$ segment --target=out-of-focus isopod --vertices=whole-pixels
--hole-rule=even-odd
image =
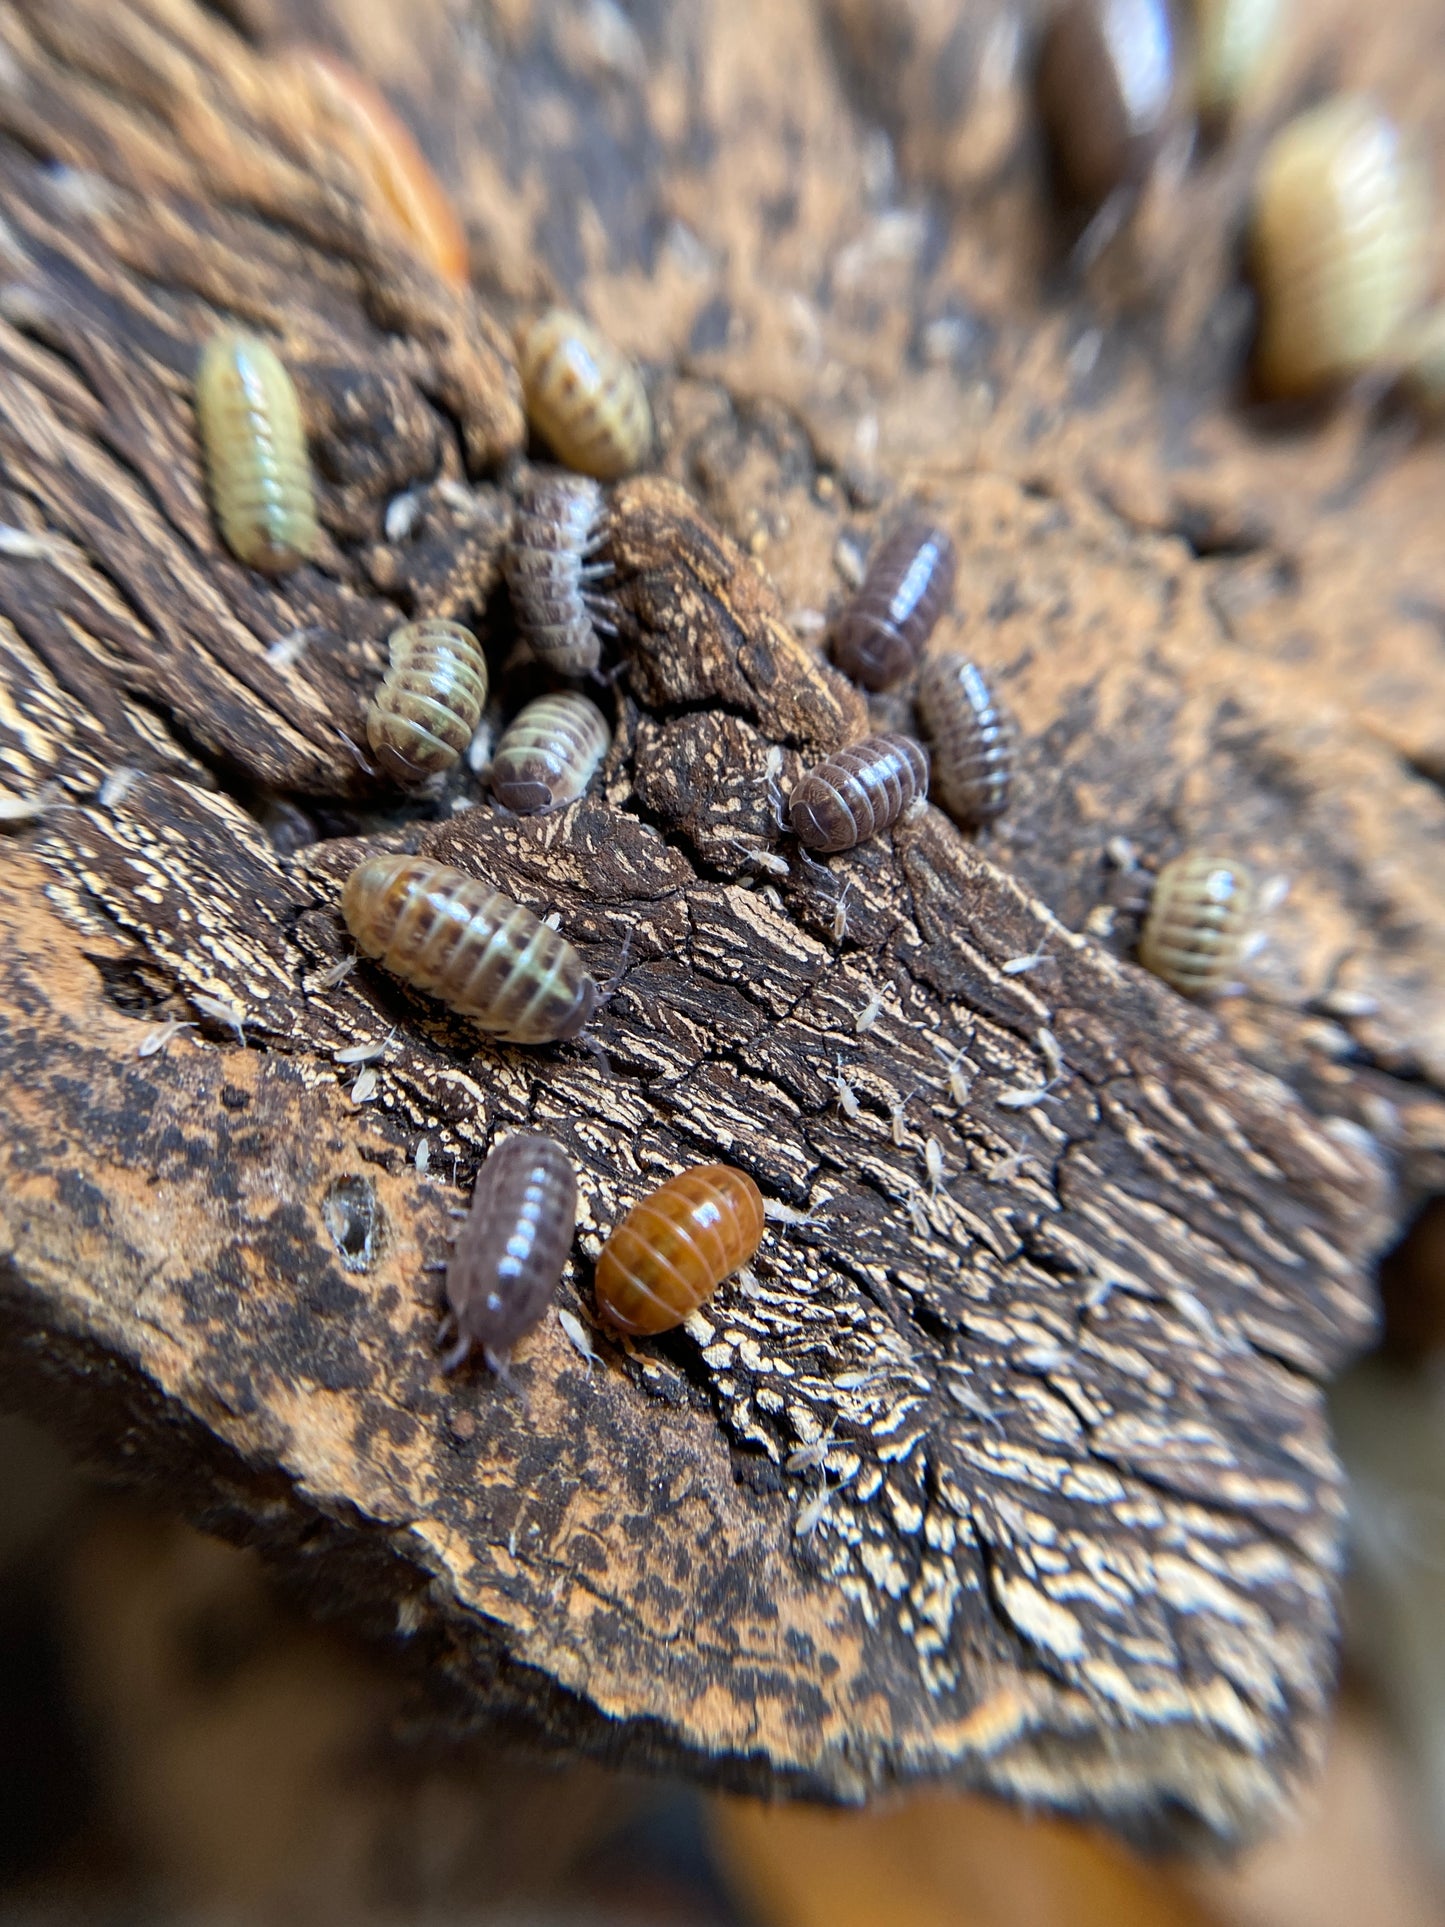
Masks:
[[[212,337],[201,354],[194,393],[199,429],[217,519],[226,544],[242,562],[271,574],[291,569],[314,555],[318,540],[313,483],[298,398],[290,376],[273,347],[258,338],[234,331]]]
[[[933,785],[945,808],[962,824],[986,824],[998,818],[1008,806],[1014,767],[1015,733],[1012,721],[997,704],[981,671],[963,655],[950,652],[930,658],[921,672],[917,693],[918,713],[933,750]]]
[[[304,47],[294,56],[357,166],[374,207],[408,242],[414,252],[454,285],[464,286],[468,278],[468,250],[465,232],[448,197],[409,130],[377,90],[354,69],[322,48]]]
[[[445,1371],[459,1366],[476,1344],[491,1368],[500,1372],[517,1341],[541,1321],[556,1291],[576,1228],[577,1180],[571,1160],[562,1146],[546,1135],[518,1132],[493,1149],[479,1172],[468,1217],[458,1234],[445,1279],[446,1299],[457,1329],[457,1343],[442,1363]]]
[[[1159,874],[1139,943],[1139,961],[1148,969],[1187,996],[1218,992],[1233,980],[1252,925],[1258,894],[1253,872],[1239,860],[1192,853],[1169,862]]]
[[[390,667],[369,707],[366,721],[368,741],[382,766],[398,781],[414,783],[453,766],[468,748],[488,696],[488,674],[485,658],[475,634],[459,623],[430,616],[402,625],[389,638]]]
[[[570,803],[582,795],[610,745],[610,731],[598,707],[585,696],[571,691],[540,698],[525,707],[503,734],[492,760],[491,785],[497,801],[522,815],[548,810]]]
[[[869,690],[882,691],[898,681],[915,666],[925,643],[948,604],[956,575],[956,550],[949,535],[935,527],[910,522],[883,543],[873,557],[859,591],[840,614],[833,628],[832,651],[842,671]]]
[[[1388,116],[1367,98],[1344,94],[1298,116],[1273,139],[1262,160],[1253,198],[1250,257],[1262,305],[1255,366],[1261,387],[1278,396],[1303,396],[1348,379],[1378,363],[1396,343],[1403,326],[1424,295],[1428,256],[1429,192],[1421,160]]]
[[[652,446],[653,428],[650,405],[637,367],[580,315],[553,308],[519,330],[517,351],[528,420],[565,466],[601,480],[615,480],[634,471],[646,460]]]
[[[1287,0],[1192,0],[1192,50],[1191,69],[1195,106],[1202,120],[1214,127],[1222,126],[1237,112],[1270,69],[1282,38]]]
[[[1174,41],[1167,0],[1064,0],[1054,8],[1042,34],[1036,78],[1038,104],[1060,186],[1072,200],[1087,207],[1098,207],[1118,190],[1143,185],[1168,135],[1174,109],[1176,67]]]
[[[422,857],[384,854],[365,859],[348,877],[342,897],[343,916],[360,949],[417,989],[438,998],[483,1031],[513,1044],[540,1044],[576,1038],[599,1004],[598,988],[573,947],[530,912],[484,882],[448,866]]]
[[[601,634],[616,633],[607,598],[600,586],[612,569],[600,556],[604,545],[604,499],[598,484],[589,478],[555,474],[535,476],[522,489],[513,535],[504,558],[504,568],[519,634],[538,660],[560,675],[582,675],[595,671],[601,656]]]
[[[634,1206],[605,1243],[596,1268],[596,1294],[601,1315],[627,1334],[652,1335],[680,1325],[728,1276],[750,1260],[762,1239],[765,1221],[762,1196],[751,1178],[730,1166],[715,1164],[686,1169]]]
[[[929,757],[920,745],[903,735],[879,735],[842,749],[806,773],[793,788],[789,801],[789,821],[794,832],[806,847],[828,853],[849,849],[890,827],[913,801],[928,794]]]

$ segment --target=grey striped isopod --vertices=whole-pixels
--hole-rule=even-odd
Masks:
[[[600,660],[602,634],[616,634],[609,603],[599,586],[612,571],[602,556],[605,500],[597,483],[589,478],[555,474],[535,476],[523,487],[512,537],[504,558],[504,568],[519,634],[538,660],[561,676],[594,673]]]
[[[478,726],[488,695],[488,671],[479,642],[470,630],[456,622],[430,616],[402,625],[389,638],[390,667],[367,711],[367,738],[380,763],[398,782],[416,782],[453,766],[466,750]]]
[[[1036,74],[1037,101],[1060,186],[1069,198],[1085,207],[1098,207],[1118,190],[1143,186],[1169,133],[1175,106],[1176,62],[1168,0],[1063,0],[1054,9],[1043,31]]]
[[[916,699],[919,716],[933,751],[933,786],[944,807],[962,824],[986,824],[998,818],[1008,806],[1013,776],[1016,734],[1011,718],[999,708],[980,669],[963,655],[950,651],[928,659],[920,675]]]
[[[1215,994],[1234,980],[1258,905],[1258,890],[1252,870],[1240,860],[1189,853],[1167,864],[1157,878],[1137,950],[1142,965],[1185,995]]]
[[[242,562],[271,574],[291,569],[314,555],[318,542],[314,487],[296,389],[284,365],[270,344],[242,332],[226,332],[211,339],[201,354],[196,377],[195,402],[200,436],[215,511],[225,543]]]
[[[610,745],[610,730],[598,707],[587,697],[574,691],[541,697],[524,708],[506,730],[496,748],[491,767],[491,786],[499,803],[524,815],[561,807],[581,797]]]
[[[576,1038],[599,1004],[599,990],[575,949],[535,915],[480,880],[438,862],[417,856],[382,854],[364,860],[348,877],[341,900],[344,918],[359,950],[417,989],[440,1000],[483,1031],[512,1044],[540,1044]]]
[[[807,848],[834,853],[853,847],[890,827],[913,801],[928,794],[929,760],[922,746],[906,736],[889,734],[870,737],[837,752],[805,774],[794,787],[789,798],[789,818],[792,830]]]
[[[559,1283],[576,1227],[577,1181],[572,1163],[564,1148],[549,1136],[519,1132],[492,1149],[478,1175],[468,1216],[458,1235],[445,1275],[445,1295],[458,1340],[443,1362],[443,1370],[456,1369],[477,1345],[492,1370],[502,1372],[515,1344],[542,1320]]]
[[[1423,298],[1428,266],[1429,190],[1420,158],[1392,121],[1367,98],[1345,94],[1301,114],[1273,139],[1262,160],[1254,193],[1250,253],[1262,308],[1255,366],[1261,387],[1278,396],[1304,396],[1350,379],[1380,362],[1397,344],[1402,328]]]
[[[872,557],[863,584],[833,624],[832,655],[843,672],[870,690],[884,690],[901,679],[915,666],[929,635],[949,603],[956,572],[956,550],[950,537],[938,528],[910,522],[887,539]]]
[[[646,460],[654,438],[651,410],[637,367],[579,314],[553,308],[521,328],[516,342],[527,417],[564,466],[601,480],[615,480],[634,471]]]

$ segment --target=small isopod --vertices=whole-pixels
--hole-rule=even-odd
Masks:
[[[928,794],[929,758],[921,745],[902,735],[879,735],[840,750],[805,774],[790,792],[789,819],[794,832],[806,847],[828,853],[849,849],[892,826],[910,804]]]
[[[1176,66],[1174,43],[1167,0],[1061,0],[1047,21],[1041,42],[1036,77],[1038,104],[1060,186],[1070,199],[1085,207],[1099,207],[1118,190],[1142,187],[1164,145],[1174,114]]]
[[[1234,979],[1255,913],[1258,889],[1251,869],[1238,860],[1192,853],[1173,860],[1159,873],[1139,943],[1139,959],[1143,966],[1186,995],[1215,994]]]
[[[607,723],[596,705],[581,693],[565,692],[540,698],[526,706],[506,730],[496,747],[491,767],[491,784],[498,803],[521,814],[531,814],[563,806],[580,798],[606,753],[611,739]]]
[[[229,331],[208,341],[199,361],[195,390],[197,420],[215,509],[224,540],[240,561],[273,574],[291,569],[313,556],[318,543],[313,483],[297,394],[290,376],[273,347],[256,337]]]
[[[924,645],[951,598],[956,570],[956,550],[950,537],[940,528],[910,522],[883,543],[872,559],[860,589],[839,616],[833,628],[832,651],[835,662],[850,677],[873,692],[888,688],[914,669]]]
[[[519,330],[517,352],[528,420],[565,466],[600,480],[614,480],[635,471],[646,460],[653,442],[653,422],[647,395],[636,366],[579,314],[553,308]]]
[[[528,910],[479,880],[438,862],[414,856],[383,854],[366,859],[349,875],[342,896],[342,912],[358,948],[417,989],[440,1000],[483,1031],[513,1044],[540,1044],[576,1038],[600,1003],[598,988],[575,949]]]
[[[1216,128],[1230,121],[1268,72],[1282,36],[1287,0],[1192,0],[1191,74],[1196,108],[1202,120]]]
[[[730,1166],[715,1164],[686,1169],[633,1206],[605,1243],[596,1268],[596,1291],[599,1310],[611,1324],[630,1334],[652,1335],[678,1326],[756,1252],[764,1231],[763,1199],[753,1179]]]
[[[616,633],[609,602],[599,586],[612,570],[603,558],[605,505],[598,483],[585,477],[554,474],[531,478],[521,493],[513,535],[504,557],[504,568],[519,634],[535,658],[560,675],[584,675],[598,669],[602,635]]]
[[[501,1371],[515,1344],[542,1320],[558,1286],[576,1228],[577,1180],[567,1151],[549,1136],[517,1132],[492,1150],[478,1175],[469,1214],[457,1237],[445,1279],[446,1300],[457,1329],[457,1343],[442,1362],[444,1371],[458,1367],[476,1344],[493,1371]]]
[[[1255,365],[1262,388],[1279,396],[1304,396],[1347,380],[1377,364],[1397,341],[1403,326],[1423,296],[1428,258],[1429,194],[1420,159],[1391,120],[1367,98],[1344,94],[1298,116],[1273,139],[1262,160],[1253,198],[1250,256],[1262,306]]]
[[[412,784],[453,766],[465,752],[476,729],[488,695],[488,674],[485,658],[475,634],[461,624],[434,616],[407,623],[394,631],[389,640],[390,666],[367,711],[367,738],[381,765],[398,781]]]
[[[918,714],[932,746],[934,786],[944,807],[963,825],[982,825],[993,821],[1007,809],[1012,784],[1015,754],[1015,731],[1011,718],[998,706],[981,671],[963,655],[951,652],[931,657],[920,674],[917,695]]]

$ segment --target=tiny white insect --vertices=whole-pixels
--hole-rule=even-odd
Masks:
[[[124,802],[141,778],[143,772],[130,766],[121,765],[108,773],[101,784],[98,794],[99,805],[105,808],[118,808]]]
[[[758,894],[766,900],[772,908],[779,912],[783,912],[785,908],[782,897],[774,885],[768,882],[763,882],[758,888]]]
[[[945,1161],[943,1146],[937,1137],[931,1136],[925,1140],[924,1150],[925,1168],[931,1190],[935,1196],[944,1189]]]
[[[903,1148],[907,1140],[907,1128],[906,1107],[916,1094],[917,1086],[907,1093],[895,1097],[890,1105],[890,1129],[892,1142],[896,1148]]]
[[[1137,866],[1138,858],[1136,847],[1129,839],[1121,835],[1115,835],[1108,840],[1105,853],[1111,863],[1120,871],[1127,872],[1134,870]]]
[[[915,1235],[921,1239],[931,1236],[933,1228],[928,1215],[922,1192],[919,1188],[915,1187],[905,1197],[904,1204],[910,1218]]]
[[[852,1477],[856,1476],[856,1471],[841,1478],[831,1487],[825,1485],[799,1508],[793,1527],[794,1535],[799,1538],[811,1537],[821,1523],[833,1498],[844,1488]]]
[[[395,545],[405,541],[415,530],[421,514],[421,504],[418,491],[409,490],[395,496],[387,506],[384,519],[384,531],[387,542]]]
[[[576,1351],[588,1362],[589,1370],[592,1364],[599,1362],[599,1355],[593,1347],[589,1333],[581,1321],[568,1309],[558,1308],[555,1315],[563,1332]]]
[[[829,1200],[822,1198],[805,1213],[780,1200],[765,1196],[763,1207],[765,1219],[793,1228],[809,1227],[818,1222],[822,1208]]]
[[[352,953],[329,966],[318,975],[315,987],[320,990],[336,989],[355,971],[359,960],[356,953]]]
[[[543,924],[555,931],[559,929],[561,924],[561,911],[554,909],[541,919]]]
[[[982,1397],[958,1376],[955,1371],[949,1369],[945,1382],[945,1388],[950,1398],[963,1409],[984,1423],[996,1422],[1000,1415],[999,1409],[986,1404]]]
[[[1032,1087],[1012,1087],[997,1093],[995,1100],[999,1107],[1010,1110],[1022,1110],[1034,1107],[1050,1099],[1054,1093],[1051,1082]]]
[[[0,792],[0,824],[21,824],[33,821],[42,816],[60,800],[60,792],[54,784],[48,784],[29,796],[17,796]]]
[[[38,534],[7,524],[0,524],[0,553],[13,559],[30,560],[41,559],[50,560],[63,553],[70,545],[60,538]]]
[[[374,1067],[367,1067],[360,1072],[352,1087],[350,1095],[353,1104],[360,1105],[370,1101],[376,1094],[379,1084],[379,1075]]]
[[[972,1077],[963,1067],[964,1061],[962,1052],[949,1064],[947,1072],[950,1094],[955,1105],[962,1107],[967,1104],[971,1096],[973,1081]]]
[[[786,859],[771,851],[750,848],[744,845],[739,840],[734,839],[735,846],[739,849],[746,861],[769,876],[785,878],[791,875],[791,867]]]
[[[851,1121],[858,1121],[862,1113],[854,1088],[844,1072],[840,1061],[832,1078],[824,1080],[831,1083],[836,1093],[837,1102],[847,1118]]]
[[[1319,1008],[1328,1014],[1340,1018],[1362,1018],[1375,1015],[1380,1008],[1378,998],[1366,991],[1336,986],[1319,998]]]
[[[811,1470],[825,1469],[828,1455],[837,1442],[835,1432],[831,1429],[813,1441],[794,1450],[785,1460],[784,1469],[791,1474],[797,1474]]]
[[[137,1048],[137,1057],[144,1059],[166,1052],[172,1040],[184,1031],[195,1028],[194,1023],[167,1018],[148,1027],[148,1033],[141,1041]]]
[[[334,1061],[345,1066],[355,1065],[360,1066],[373,1062],[382,1057],[396,1034],[396,1027],[384,1039],[370,1043],[354,1045],[334,1052]]]
[[[1047,1065],[1050,1081],[1057,1081],[1064,1071],[1064,1060],[1061,1046],[1051,1029],[1043,1025],[1036,1033],[1036,1040]]]
[[[881,990],[875,990],[869,997],[863,1008],[856,1014],[854,1022],[855,1034],[862,1035],[874,1027],[885,1006],[885,996]]]
[[[835,944],[840,944],[846,939],[848,926],[848,915],[847,898],[852,887],[851,880],[846,880],[834,904],[832,927],[832,936]]]
[[[1010,1182],[1023,1175],[1030,1165],[1039,1170],[1036,1158],[1030,1152],[1021,1150],[1012,1152],[995,1162],[986,1173],[987,1183],[1000,1184]]]
[[[243,1007],[228,999],[198,992],[189,994],[189,1001],[204,1015],[221,1024],[233,1029],[242,1048],[246,1045],[245,1025],[246,1017]]]
[[[833,551],[834,566],[847,585],[855,589],[861,585],[865,572],[864,556],[858,540],[848,535],[839,535]]]
[[[493,734],[490,724],[483,722],[476,731],[468,747],[466,758],[469,770],[475,774],[482,774],[487,770],[492,760]]]
[[[265,650],[265,659],[271,667],[281,669],[288,668],[294,665],[304,653],[309,643],[324,632],[318,628],[310,627],[291,631],[273,641]]]
[[[424,1176],[428,1173],[430,1165],[430,1141],[428,1136],[423,1135],[419,1140],[416,1146],[413,1160],[415,1169],[418,1174]]]
[[[1025,1347],[1019,1354],[1020,1361],[1031,1369],[1046,1372],[1059,1369],[1069,1362],[1069,1354],[1060,1346],[1047,1344]]]
[[[1047,951],[1047,936],[1045,936],[1033,952],[1007,961],[1001,965],[1002,974],[1009,976],[1025,974],[1037,968],[1045,959]]]

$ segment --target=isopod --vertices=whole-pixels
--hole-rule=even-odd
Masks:
[[[902,735],[879,735],[842,749],[806,773],[793,788],[789,801],[789,821],[794,832],[805,846],[827,853],[849,849],[890,827],[911,803],[928,794],[929,758],[921,745]]]
[[[1285,0],[1192,0],[1192,46],[1191,73],[1196,110],[1205,122],[1217,128],[1234,116],[1271,66],[1284,27]]]
[[[1070,199],[1086,207],[1098,207],[1118,190],[1143,186],[1164,144],[1174,115],[1176,60],[1167,0],[1064,0],[1054,10],[1043,32],[1036,75],[1037,101],[1059,184]]]
[[[298,397],[290,376],[274,349],[256,337],[235,331],[214,336],[203,350],[196,375],[195,396],[198,425],[214,505],[224,541],[241,562],[273,574],[291,569],[314,555],[318,542],[313,485]]]
[[[1261,387],[1278,396],[1304,396],[1349,379],[1381,361],[1424,294],[1428,257],[1429,195],[1420,160],[1389,118],[1366,98],[1345,94],[1301,114],[1276,136],[1263,156],[1253,198],[1250,253],[1262,307],[1255,366]]]
[[[477,1178],[469,1214],[458,1235],[445,1276],[445,1296],[457,1330],[457,1343],[442,1362],[444,1371],[460,1366],[474,1345],[480,1347],[490,1368],[500,1372],[516,1343],[542,1320],[557,1288],[576,1228],[577,1179],[567,1151],[548,1135],[517,1132],[492,1149]]]
[[[610,1323],[627,1333],[651,1336],[679,1325],[756,1252],[764,1231],[763,1199],[753,1179],[730,1166],[715,1164],[686,1169],[633,1206],[605,1243],[596,1268],[596,1292],[599,1310]]]
[[[530,423],[565,466],[600,480],[614,480],[635,471],[647,458],[653,441],[651,408],[637,367],[579,314],[553,308],[519,330],[517,348],[526,411]]]
[[[1239,860],[1192,853],[1168,863],[1158,876],[1138,947],[1139,961],[1148,969],[1187,996],[1218,992],[1233,980],[1255,915],[1258,888],[1251,869]]]
[[[610,572],[610,565],[599,558],[604,545],[604,499],[598,484],[589,478],[556,474],[533,477],[522,489],[513,535],[504,557],[504,568],[519,634],[535,658],[561,676],[594,673],[601,657],[601,635],[615,633],[609,604],[599,585]]]
[[[917,693],[918,713],[933,750],[933,784],[944,807],[963,825],[982,825],[996,820],[1008,806],[1012,784],[1015,754],[1015,732],[1012,721],[996,702],[981,671],[963,655],[951,652],[932,657],[921,671]]]
[[[489,692],[486,661],[476,636],[462,624],[431,616],[408,623],[395,630],[388,641],[390,666],[367,711],[367,739],[380,764],[399,782],[414,783],[452,767],[465,752],[478,725]]]
[[[540,698],[525,707],[504,733],[495,750],[491,772],[491,786],[498,803],[523,815],[563,806],[581,797],[611,744],[609,727],[596,705],[580,693],[566,692]]]
[[[359,949],[418,990],[436,997],[485,1032],[512,1044],[539,1044],[576,1038],[600,1003],[598,988],[574,948],[533,914],[481,880],[423,857],[384,854],[365,859],[348,877],[341,899],[344,918]]]
[[[833,629],[832,654],[842,671],[869,690],[878,691],[890,687],[913,669],[927,640],[951,598],[956,570],[956,550],[950,537],[939,528],[910,522],[883,543],[872,559],[860,589],[839,615]]]

